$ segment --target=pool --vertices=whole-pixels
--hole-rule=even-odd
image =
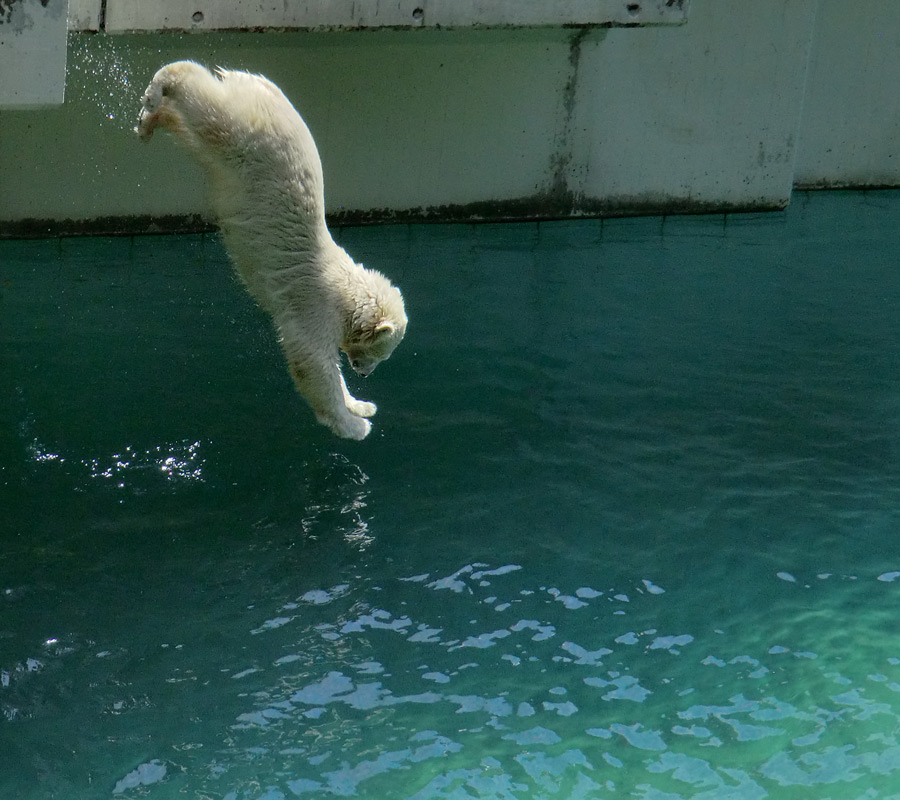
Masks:
[[[354,256],[390,275],[404,289],[411,325],[392,360],[350,390],[379,404],[375,430],[363,443],[339,441],[318,425],[292,386],[266,319],[236,283],[218,236],[0,241],[0,453],[0,796],[7,798],[217,798],[223,800],[348,797],[414,800],[900,798],[900,271],[897,263],[900,192],[800,194],[786,213],[529,224],[344,228],[339,240]]]

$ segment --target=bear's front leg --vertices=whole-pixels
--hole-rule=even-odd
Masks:
[[[329,427],[337,436],[358,440],[365,438],[371,430],[371,423],[366,419],[351,412],[345,401],[344,394],[346,387],[338,365],[336,361],[310,360],[288,356],[289,371],[299,392],[311,406],[319,422]]]
[[[377,406],[373,403],[356,399],[350,394],[344,377],[339,367],[338,369],[344,402],[345,405],[352,414],[360,417],[371,418],[377,411]]]

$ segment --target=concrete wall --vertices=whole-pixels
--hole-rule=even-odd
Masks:
[[[576,155],[571,162],[569,184],[584,207],[614,212],[783,207],[788,202],[793,179],[792,170],[800,124],[808,55],[815,28],[816,0],[762,0],[750,3],[710,0],[694,3],[688,23],[681,28],[612,29],[585,42],[581,54],[573,125]]]
[[[181,0],[105,0],[102,11],[94,14],[105,17],[102,27],[108,32],[140,32],[170,30],[201,31],[232,29],[255,29],[352,30],[388,27],[423,28],[520,27],[611,24],[619,25],[680,24],[685,18],[691,0],[520,0],[393,0],[389,2],[361,2],[357,0],[284,0],[280,3],[262,3],[257,0],[196,0],[188,4]],[[101,6],[101,0],[71,0],[81,8]]]
[[[843,0],[820,0],[804,102],[802,124],[795,171],[795,183],[803,188],[870,186],[875,187],[894,187],[900,185],[900,3],[895,0],[859,0],[851,4]]]
[[[640,28],[533,28],[265,33],[70,35],[66,105],[42,111],[0,110],[0,234],[38,234],[66,230],[155,230],[202,224],[207,217],[202,175],[165,135],[143,147],[131,132],[143,87],[160,64],[186,57],[266,73],[292,98],[317,138],[324,164],[328,209],[334,221],[499,218],[780,208],[788,203],[792,185],[900,185],[900,94],[895,91],[900,63],[900,4],[894,0],[693,0],[685,26]]]
[[[19,107],[42,107],[63,103],[66,71],[67,0],[6,0],[0,3],[0,107],[13,104]]]

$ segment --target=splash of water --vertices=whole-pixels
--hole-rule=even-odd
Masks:
[[[93,479],[104,479],[113,481],[118,489],[128,488],[129,477],[135,473],[152,472],[159,473],[169,483],[204,482],[203,468],[204,462],[201,452],[202,442],[185,440],[184,441],[160,445],[141,451],[128,446],[107,458],[94,458],[82,459],[75,462]],[[29,454],[36,463],[43,464],[51,463],[64,464],[70,459],[46,447],[35,438],[28,446]]]
[[[73,94],[90,100],[97,111],[97,117],[107,123],[113,123],[124,129],[132,128],[136,91],[129,61],[112,37],[72,34],[69,41],[69,55],[67,71],[67,85]]]

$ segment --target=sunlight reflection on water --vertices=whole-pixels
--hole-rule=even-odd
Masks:
[[[134,488],[131,484],[142,481],[131,481],[129,476],[137,472],[158,472],[167,482],[203,482],[203,459],[201,455],[201,441],[187,441],[156,446],[148,450],[138,451],[129,446],[107,457],[80,460],[79,465],[91,479],[106,479],[113,482],[118,489]],[[52,452],[38,441],[34,440],[27,446],[32,458],[39,463],[65,463],[67,459],[63,454]]]
[[[218,743],[215,762],[207,765],[214,783],[241,783],[242,761],[269,775],[286,796],[511,797],[602,797],[627,790],[639,797],[766,797],[766,786],[811,787],[878,779],[900,770],[900,749],[892,739],[899,720],[885,694],[900,692],[898,658],[885,659],[880,672],[851,678],[838,669],[845,656],[837,651],[819,654],[775,642],[750,653],[732,654],[741,639],[716,629],[669,633],[639,624],[658,616],[671,594],[646,577],[627,587],[561,589],[531,584],[522,566],[475,563],[444,576],[416,575],[362,592],[348,584],[307,591],[250,630],[252,636],[279,636],[278,657],[233,671],[228,679],[249,685],[239,694],[250,707],[234,715],[228,740]],[[755,612],[730,623],[734,632],[751,623],[765,632],[766,621]],[[394,610],[374,604],[382,593],[392,597]],[[850,724],[859,739],[844,743],[842,728]],[[234,789],[225,797],[265,796]],[[587,599],[575,607],[559,598],[577,596]]]

